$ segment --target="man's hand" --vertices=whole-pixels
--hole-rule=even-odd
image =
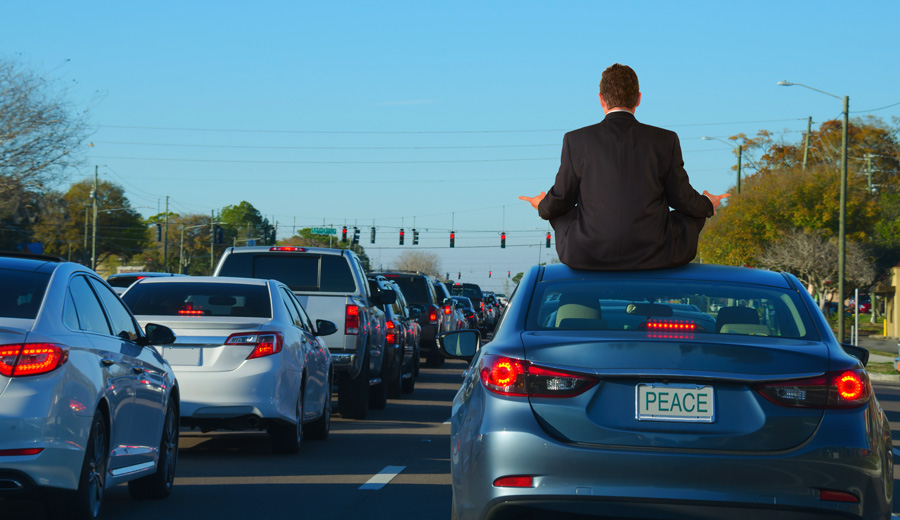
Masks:
[[[543,190],[540,194],[534,197],[520,196],[519,195],[518,199],[526,201],[531,204],[533,208],[537,210],[539,203],[545,198],[546,194]]]
[[[720,204],[722,199],[726,198],[731,195],[727,193],[719,195],[714,195],[709,193],[708,191],[704,190],[703,195],[707,197],[711,202],[713,206],[714,210],[714,215],[716,214],[716,210]]]

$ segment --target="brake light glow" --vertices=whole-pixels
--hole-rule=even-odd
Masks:
[[[273,246],[275,247],[270,247],[269,251],[305,252],[308,250],[302,247],[292,246]]]
[[[522,475],[517,475],[513,476],[498,477],[492,484],[496,487],[505,487],[528,488],[534,487],[532,476]]]
[[[450,315],[452,312],[452,306],[448,305],[443,307],[443,313],[446,315]]]
[[[29,376],[38,375],[50,372],[67,362],[68,354],[68,349],[61,345],[46,343],[34,343],[32,344],[13,344],[0,346],[0,374],[10,377]]]
[[[763,384],[757,387],[757,391],[769,401],[782,406],[812,408],[853,408],[862,406],[868,403],[871,393],[869,378],[864,369],[828,372],[823,376],[797,380]]]
[[[599,381],[595,377],[542,367],[523,360],[493,355],[484,355],[481,360],[479,370],[481,381],[487,389],[495,393],[509,396],[550,397],[561,398],[577,396],[595,385]]]
[[[191,303],[186,303],[182,308],[177,311],[179,315],[201,316],[205,313],[202,308]]]
[[[429,321],[433,324],[437,324],[438,320],[439,320],[438,313],[438,309],[436,306],[432,305],[430,308],[429,315]]]
[[[360,308],[354,304],[349,304],[346,306],[345,317],[345,334],[350,335],[358,335],[360,327],[360,316],[359,318]]]
[[[44,448],[26,448],[22,449],[14,449],[0,450],[0,456],[27,456],[36,455],[42,452]]]
[[[645,325],[648,331],[668,331],[691,332],[696,331],[697,327],[696,323],[688,320],[648,320]]]
[[[251,359],[263,357],[275,354],[281,351],[283,346],[283,335],[279,332],[248,332],[244,333],[235,333],[226,338],[225,345],[237,345],[254,346],[254,350],[250,353],[246,359]]]
[[[386,343],[394,344],[398,343],[397,340],[397,335],[395,331],[396,327],[395,323],[391,320],[386,322],[386,328],[387,332],[386,337]]]

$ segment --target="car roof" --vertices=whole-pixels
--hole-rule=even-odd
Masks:
[[[0,268],[13,270],[52,273],[60,264],[67,263],[58,258],[49,256],[10,252],[0,252]]]
[[[540,281],[556,281],[580,279],[662,279],[741,283],[771,286],[785,288],[792,288],[787,278],[781,273],[763,269],[692,263],[683,266],[674,268],[637,271],[597,271],[575,270],[563,264],[556,264],[544,266]]]
[[[226,252],[230,251],[231,254],[258,253],[266,253],[270,252],[275,253],[290,254],[305,253],[322,254],[341,255],[345,253],[352,253],[352,251],[345,249],[299,246],[241,246],[228,248]],[[296,250],[278,249],[279,248],[293,248],[296,247]]]
[[[125,273],[118,273],[112,274],[107,277],[107,280],[116,278],[127,277],[185,277],[189,275],[187,275],[176,273],[152,272],[129,272]]]
[[[266,285],[271,281],[280,284],[277,280],[272,280],[256,278],[230,277],[196,276],[184,276],[182,277],[153,277],[143,278],[136,283],[143,285],[161,283],[197,283],[230,284],[261,285]]]

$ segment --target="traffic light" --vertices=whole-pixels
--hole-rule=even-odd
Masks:
[[[461,279],[461,272],[458,272],[458,279]]]
[[[342,233],[341,242],[346,243],[347,241],[347,235],[348,231],[347,226],[343,226],[342,229]]]
[[[451,231],[450,234],[450,238],[449,247],[454,248],[455,246],[455,231]]]
[[[156,241],[161,243],[162,239],[162,226],[160,223],[156,223]]]
[[[500,246],[501,248],[505,248],[506,246],[506,236],[505,232],[502,232],[501,235],[501,239]]]
[[[370,243],[374,244],[376,239],[376,228],[373,226],[372,225],[370,232]]]
[[[414,227],[413,229],[413,245],[418,245],[419,241],[419,233]]]
[[[399,245],[404,245],[404,242],[405,232],[403,228],[401,228],[399,232]]]
[[[264,245],[274,245],[276,240],[275,239],[275,229],[271,227],[267,226],[264,231]]]
[[[508,278],[512,277],[511,276],[511,271],[508,271]]]
[[[352,240],[352,244],[359,244],[360,240],[360,229],[354,226],[353,231]]]
[[[546,243],[545,247],[548,248],[552,247],[551,246],[551,233],[549,232],[547,232],[546,239]]]
[[[492,271],[489,271],[489,278],[493,277],[492,276]]]
[[[222,244],[224,241],[224,230],[220,225],[216,224],[214,227],[214,244]]]

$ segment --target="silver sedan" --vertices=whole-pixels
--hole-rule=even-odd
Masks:
[[[127,481],[132,496],[162,498],[170,494],[174,479],[178,445],[179,390],[171,367],[151,345],[171,342],[175,339],[170,328],[147,323],[145,335],[129,311],[104,280],[88,268],[49,257],[1,253],[0,262],[0,433],[0,497],[19,497],[48,491],[55,497],[44,502],[49,518],[83,519],[96,518],[101,512],[105,490]]]
[[[838,342],[806,289],[792,275],[762,270],[695,264],[675,269],[637,272],[585,272],[558,265],[533,267],[519,284],[491,342],[479,348],[478,331],[451,332],[438,339],[441,350],[453,357],[472,361],[453,403],[450,450],[454,517],[459,519],[568,518],[891,519],[893,460],[890,424],[872,391],[865,367],[868,351]],[[686,314],[679,307],[686,304],[700,309]]]
[[[182,386],[182,407],[181,424],[206,431],[218,429],[235,430],[259,429],[269,431],[275,452],[296,453],[304,436],[315,439],[327,439],[330,427],[333,372],[330,353],[320,337],[337,331],[333,322],[318,320],[313,324],[302,306],[287,286],[275,280],[217,277],[143,278],[129,287],[122,297],[140,321],[162,323],[174,330],[179,340],[162,349],[162,355],[173,367]]]

